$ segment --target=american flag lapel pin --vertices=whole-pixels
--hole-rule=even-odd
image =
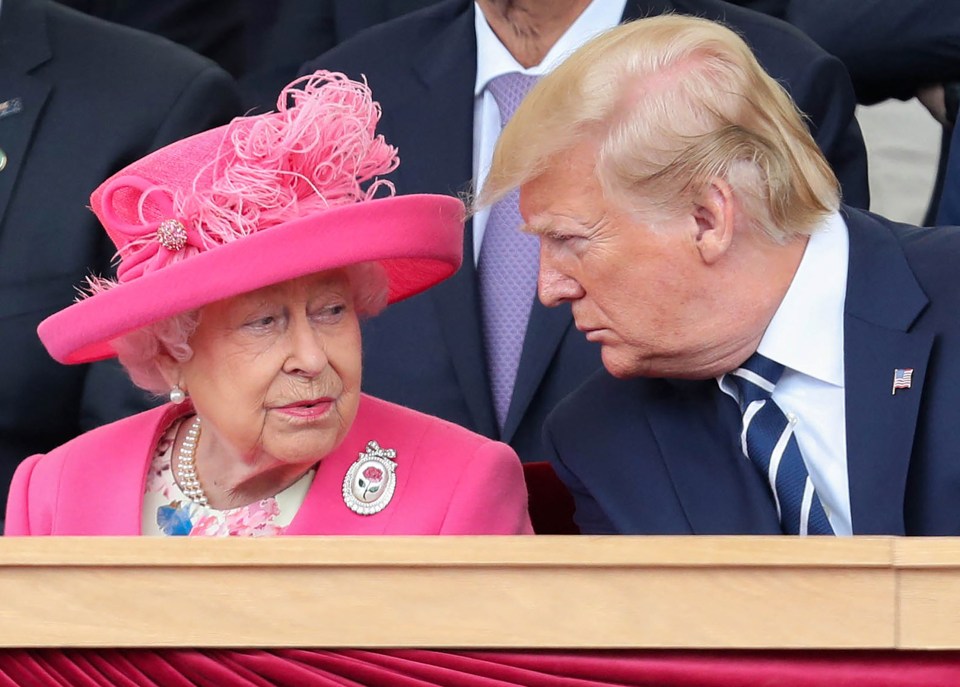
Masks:
[[[907,389],[911,388],[914,369],[910,368],[901,369],[897,368],[894,371],[891,395],[894,395],[898,389]]]

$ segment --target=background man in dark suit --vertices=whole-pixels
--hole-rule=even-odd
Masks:
[[[658,17],[613,30],[576,54],[542,82],[502,133],[481,202],[491,202],[518,185],[525,226],[541,239],[539,296],[546,305],[571,304],[578,329],[601,348],[605,368],[559,405],[546,423],[555,468],[576,498],[576,520],[584,533],[959,534],[960,522],[957,404],[960,375],[960,291],[955,267],[960,256],[960,230],[926,230],[895,224],[839,204],[837,181],[781,88],[765,74],[737,35],[713,23],[682,17]]]
[[[52,361],[39,342],[35,328],[42,319],[72,302],[76,288],[90,272],[108,274],[114,248],[87,207],[92,189],[118,169],[151,151],[184,136],[226,122],[239,111],[239,99],[231,78],[213,63],[163,39],[94,19],[46,0],[3,0],[0,16],[0,279],[0,347],[3,352],[0,402],[0,502],[5,503],[6,489],[16,464],[29,455],[48,450],[87,429],[143,408],[149,400],[134,390],[118,367],[105,365],[67,367]]]
[[[393,178],[400,192],[462,193],[474,177],[482,180],[502,118],[489,88],[494,79],[511,71],[538,75],[550,70],[564,55],[601,30],[640,16],[672,12],[724,19],[743,33],[766,67],[786,84],[811,120],[816,136],[844,183],[844,194],[856,204],[867,204],[865,151],[853,114],[854,94],[842,65],[793,28],[769,17],[716,0],[631,0],[625,3],[606,0],[544,0],[506,3],[482,0],[477,15],[472,0],[448,0],[426,9],[370,29],[305,66],[303,72],[324,68],[366,77],[384,112],[380,127],[389,142],[397,146],[403,163]],[[478,217],[466,229],[464,265],[456,276],[428,293],[393,307],[364,329],[365,387],[372,394],[445,418],[512,445],[524,461],[539,461],[546,455],[540,433],[547,413],[601,364],[596,349],[574,330],[569,308],[547,309],[535,301],[533,280],[526,295],[531,306],[528,325],[515,331],[522,347],[508,406],[497,414],[492,393],[477,265],[481,256],[487,217]]]

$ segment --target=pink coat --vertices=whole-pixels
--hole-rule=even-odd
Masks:
[[[527,495],[520,461],[510,446],[487,439],[448,422],[364,395],[355,422],[341,446],[318,463],[316,476],[297,514],[285,534],[327,535],[528,534],[533,532],[527,510]],[[18,467],[11,485],[6,516],[6,535],[140,535],[146,474],[160,435],[183,409],[168,405],[92,430],[46,454],[31,456]],[[396,450],[396,490],[390,503],[378,514],[360,516],[346,507],[341,491],[345,475],[370,440]]]

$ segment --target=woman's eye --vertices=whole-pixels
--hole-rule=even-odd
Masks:
[[[340,303],[328,305],[322,308],[318,311],[315,317],[321,321],[326,322],[334,322],[339,321],[347,310],[346,304]]]
[[[270,315],[254,318],[248,321],[245,325],[245,327],[253,329],[263,329],[268,328],[275,324],[277,320],[276,316]]]

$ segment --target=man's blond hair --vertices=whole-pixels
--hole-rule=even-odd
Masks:
[[[624,24],[598,36],[575,52],[532,90],[501,134],[478,205],[488,205],[518,186],[538,178],[559,155],[586,141],[596,144],[596,173],[605,197],[629,209],[641,205],[670,214],[682,213],[695,203],[712,179],[720,178],[729,183],[746,216],[760,230],[779,240],[809,232],[839,205],[839,183],[810,134],[799,111],[782,87],[761,68],[749,47],[737,34],[720,24],[691,17],[664,15]]]

